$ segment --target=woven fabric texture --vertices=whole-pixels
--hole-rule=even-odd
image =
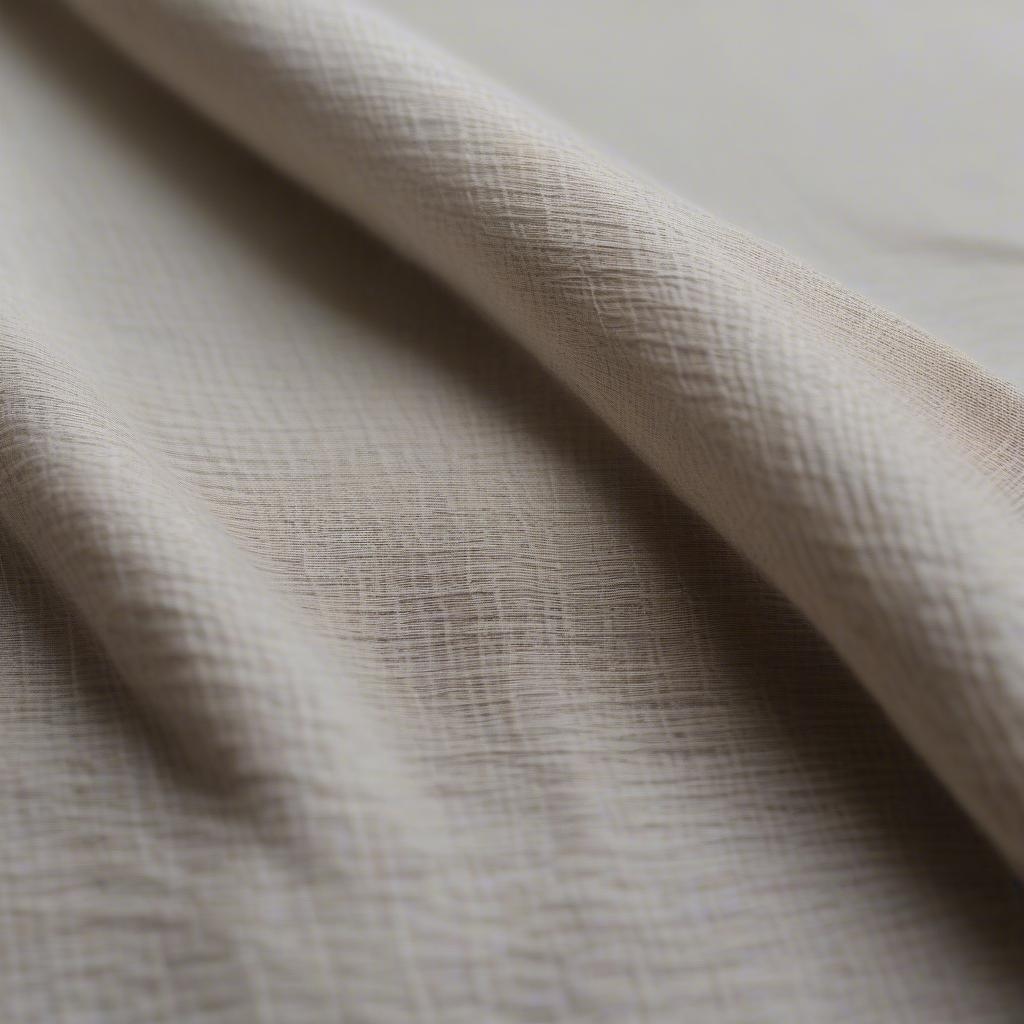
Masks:
[[[770,246],[596,155],[566,129],[372,8],[333,0],[71,0],[65,5],[10,4],[0,15],[0,120],[9,156],[0,165],[0,683],[0,1004],[4,1020],[269,1022],[1014,1021],[1024,1015],[1024,900],[1017,879],[1024,855],[1024,397],[963,354]]]

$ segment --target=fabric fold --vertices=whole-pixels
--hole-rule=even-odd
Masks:
[[[121,675],[142,719],[152,724],[167,764],[218,803],[218,813],[243,820],[245,829],[298,857],[314,874],[338,860],[335,838],[314,828],[327,774],[341,766],[353,789],[367,788],[387,831],[416,816],[421,837],[441,834],[434,804],[378,738],[373,712],[354,684],[365,672],[302,620],[195,498],[169,473],[165,461],[149,450],[130,420],[90,379],[90,370],[74,357],[73,334],[56,344],[20,319],[0,315],[0,449],[0,521],[24,546],[47,575],[72,602]],[[321,732],[319,744],[294,733],[284,709],[333,726]],[[256,693],[270,713],[253,713]]]
[[[804,612],[1018,870],[1024,867],[1024,581],[1024,399],[960,354],[744,233],[614,168],[498,88],[365,7],[318,0],[227,4],[198,0],[73,0],[74,7],[142,66],[279,168],[355,217],[441,278],[512,334],[605,420],[672,488]]]

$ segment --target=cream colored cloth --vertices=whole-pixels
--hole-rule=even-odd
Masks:
[[[1024,864],[1024,399],[956,349],[594,152],[518,98],[371,8],[328,0],[80,0],[68,6],[11,3],[2,10],[0,243],[0,722],[5,734],[0,812],[0,1000],[9,1021],[1016,1021],[1024,1014],[1024,901],[1012,869]]]

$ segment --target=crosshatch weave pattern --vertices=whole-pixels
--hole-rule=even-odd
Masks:
[[[77,0],[69,6],[227,135],[130,68],[57,6],[11,5],[0,73],[12,158],[0,171],[4,289],[0,311],[0,635],[5,743],[0,860],[0,1000],[10,1021],[626,1021],[1015,1020],[1021,1012],[1022,897],[1010,871],[967,821],[973,818],[1011,867],[1024,864],[1024,542],[1024,406],[1019,395],[950,348],[717,219],[615,169],[517,100],[367,8],[330,1]]]

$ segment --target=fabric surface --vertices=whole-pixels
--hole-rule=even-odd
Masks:
[[[0,1003],[5,1021],[1016,1021],[1024,1014],[1024,894],[1024,398],[958,349],[589,148],[526,101],[371,7],[326,0],[80,0],[0,7],[0,282],[0,909]]]

